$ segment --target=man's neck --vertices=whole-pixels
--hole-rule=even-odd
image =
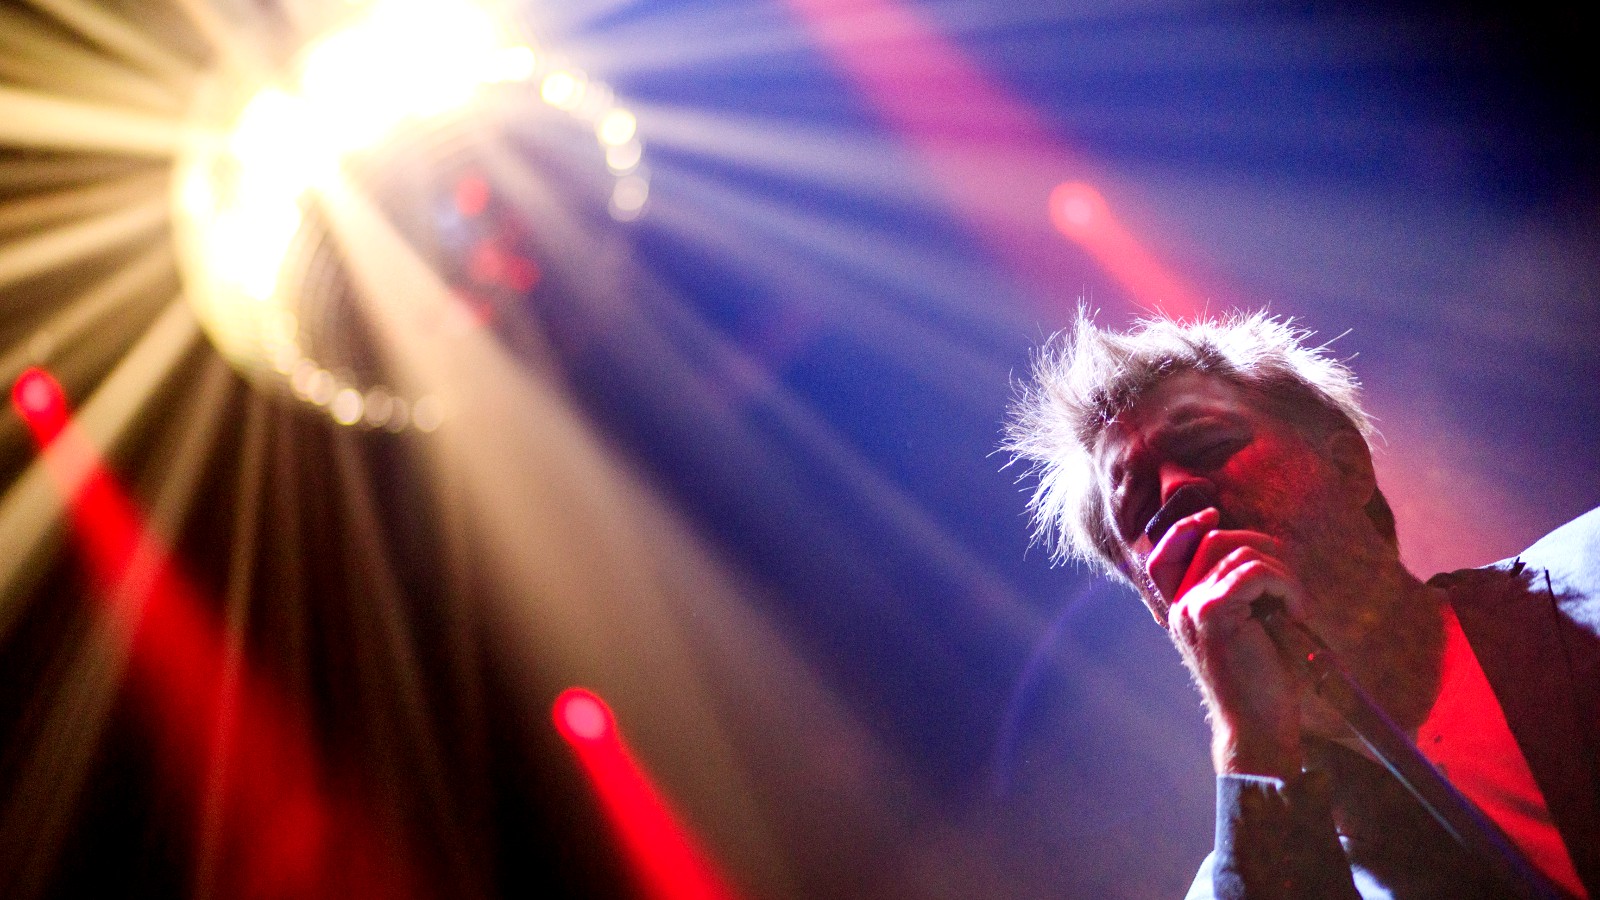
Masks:
[[[1327,578],[1320,579],[1319,607],[1324,611],[1315,625],[1360,685],[1371,694],[1402,729],[1413,735],[1432,707],[1439,691],[1445,633],[1442,613],[1446,598],[1443,591],[1427,586],[1405,569],[1391,551],[1345,556]],[[1340,721],[1325,731],[1330,710],[1311,717],[1312,730],[1359,750],[1359,744]]]

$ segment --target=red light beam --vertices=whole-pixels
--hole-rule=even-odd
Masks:
[[[1077,243],[1092,256],[1103,269],[1124,287],[1135,302],[1175,318],[1190,318],[1202,311],[1202,304],[1198,296],[1118,221],[1099,190],[1083,182],[1063,182],[1051,191],[1048,202],[1050,221],[1061,234]]]
[[[214,869],[216,895],[246,898],[364,898],[392,900],[411,896],[411,880],[391,847],[383,846],[353,808],[330,797],[306,726],[273,687],[245,664],[230,668],[223,628],[113,476],[87,437],[75,429],[62,387],[43,369],[29,368],[15,381],[12,403],[42,450],[42,462],[66,497],[72,532],[108,615],[126,639],[130,682],[151,722],[166,776],[198,808],[208,793],[219,811],[219,858]]]
[[[1083,284],[1061,242],[1062,235],[1072,240],[1124,289],[1133,304],[1179,318],[1191,317],[1202,310],[1201,295],[1112,217],[1098,191],[1072,179],[1083,179],[1087,166],[1064,147],[1038,115],[914,12],[892,0],[786,0],[789,5],[846,74],[875,113],[919,155],[943,195],[990,250],[1044,297],[1072,301]],[[1072,217],[1093,207],[1093,214],[1076,223]]]
[[[623,742],[610,709],[596,694],[579,687],[562,692],[553,705],[554,726],[575,752],[619,836],[646,896],[663,900],[733,900],[736,896],[679,821]]]

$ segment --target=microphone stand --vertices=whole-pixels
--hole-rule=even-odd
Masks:
[[[1433,817],[1466,851],[1483,860],[1507,888],[1525,900],[1560,900],[1564,895],[1514,847],[1471,801],[1459,792],[1422,754],[1418,748],[1339,663],[1324,642],[1302,624],[1288,617],[1281,599],[1269,596],[1257,601],[1252,611],[1283,655],[1294,663],[1313,690],[1342,716],[1374,757],[1400,781]]]

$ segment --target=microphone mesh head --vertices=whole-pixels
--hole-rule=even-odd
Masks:
[[[1157,543],[1166,532],[1179,520],[1208,508],[1217,507],[1217,501],[1208,490],[1198,484],[1186,484],[1174,492],[1150,520],[1144,530],[1153,545]]]

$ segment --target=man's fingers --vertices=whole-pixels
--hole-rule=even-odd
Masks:
[[[1281,556],[1283,546],[1277,539],[1259,532],[1239,530],[1215,530],[1220,515],[1213,509],[1208,509],[1176,523],[1147,559],[1146,569],[1154,586],[1170,606],[1221,562],[1228,554],[1241,547],[1252,547],[1269,556]]]
[[[1208,570],[1204,578],[1184,591],[1169,617],[1169,622],[1179,625],[1181,634],[1223,639],[1237,631],[1251,618],[1255,602],[1265,596],[1282,597],[1292,617],[1298,618],[1302,609],[1301,589],[1282,562],[1253,545],[1235,548]]]
[[[1172,525],[1152,551],[1146,562],[1146,569],[1155,587],[1170,605],[1176,600],[1185,573],[1203,538],[1220,524],[1220,513],[1214,508],[1209,508],[1184,518]]]

